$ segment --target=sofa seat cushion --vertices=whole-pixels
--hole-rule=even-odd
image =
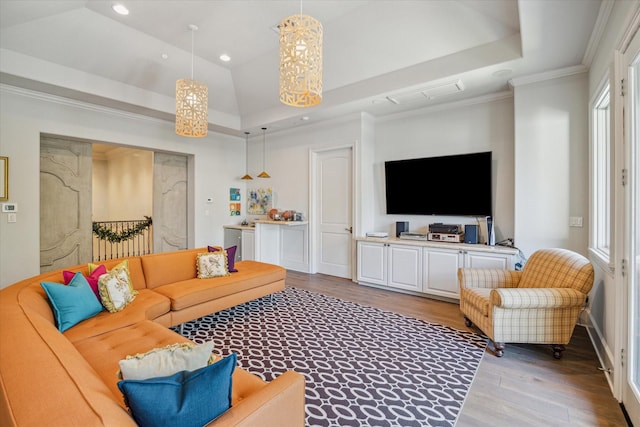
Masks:
[[[208,301],[216,299],[285,279],[287,270],[277,265],[253,261],[240,261],[234,265],[238,271],[234,275],[204,279],[191,279],[155,288],[154,291],[167,297],[171,302],[171,310],[177,311]]]
[[[119,362],[127,356],[146,352],[154,348],[164,347],[175,343],[190,342],[189,340],[174,332],[150,320],[145,320],[100,334],[89,336],[82,340],[74,342],[74,346],[84,358],[95,370],[104,382],[118,399],[120,403],[124,408],[123,396],[117,385],[120,380],[118,373],[120,369]]]
[[[135,299],[121,311],[111,313],[105,310],[97,315],[78,324],[64,332],[67,339],[74,343],[82,340],[88,337],[96,336],[132,325],[145,320],[152,320],[170,312],[170,303],[169,299],[150,290],[140,289]]]
[[[465,303],[473,307],[478,312],[485,316],[489,316],[489,310],[490,296],[492,289],[490,288],[461,288],[461,300],[463,299]]]
[[[133,355],[146,352],[154,348],[164,347],[175,343],[192,342],[184,337],[152,321],[143,321],[127,327],[100,335],[88,338],[74,344],[77,350],[96,371],[102,380],[117,397],[121,405],[125,407],[123,397],[117,385],[118,381],[119,361],[123,359],[128,355]],[[232,385],[232,406],[247,398],[268,384],[260,378],[242,369],[236,369],[233,374]],[[215,356],[216,350],[214,346],[214,355],[218,360],[221,356]]]

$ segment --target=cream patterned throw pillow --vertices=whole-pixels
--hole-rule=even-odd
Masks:
[[[127,265],[121,263],[106,274],[100,276],[98,283],[99,291],[102,303],[107,310],[112,313],[120,311],[133,301],[138,293],[133,287],[128,270]]]
[[[181,371],[193,371],[206,366],[215,360],[215,356],[212,353],[214,344],[213,340],[199,345],[191,343],[181,343],[169,345],[165,347],[153,349],[145,353],[128,356],[124,359],[119,361],[120,371],[119,377],[126,380],[142,380],[150,378],[169,376]]]
[[[230,275],[228,268],[227,255],[226,251],[219,251],[215,252],[199,253],[197,256],[197,277],[201,279],[217,277]]]

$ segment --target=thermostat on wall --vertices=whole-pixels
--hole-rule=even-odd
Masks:
[[[2,212],[5,213],[9,213],[16,212],[18,211],[18,207],[16,203],[2,203]]]

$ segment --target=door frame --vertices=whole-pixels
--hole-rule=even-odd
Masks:
[[[352,205],[351,214],[352,232],[351,234],[353,242],[355,242],[356,224],[355,220],[358,209],[356,193],[357,189],[356,178],[356,143],[314,148],[309,148],[309,216],[308,220],[309,224],[309,272],[313,274],[317,273],[319,246],[317,217],[318,219],[320,206],[318,198],[318,159],[320,155],[328,152],[347,149],[351,149],[351,201]],[[355,244],[352,244],[351,253],[351,280],[355,280],[356,276],[355,270],[356,266]]]
[[[636,12],[622,40],[622,47],[614,56],[619,73],[617,80],[624,79],[624,88],[620,87],[615,93],[624,93],[623,106],[625,116],[617,126],[623,148],[620,154],[622,168],[626,169],[627,183],[620,191],[621,199],[618,206],[623,215],[621,231],[616,234],[616,238],[620,240],[622,248],[621,255],[616,261],[616,266],[626,265],[626,272],[616,268],[616,283],[620,284],[622,300],[618,314],[618,321],[622,326],[620,367],[619,384],[619,400],[624,408],[627,416],[632,420],[640,419],[640,387],[638,383],[640,364],[637,360],[640,350],[636,337],[639,333],[636,321],[638,307],[640,283],[636,283],[637,278],[636,251],[638,244],[633,236],[638,234],[634,227],[640,227],[640,222],[633,217],[639,213],[635,209],[638,204],[637,198],[640,191],[637,184],[638,166],[634,162],[638,155],[638,147],[633,145],[639,137],[638,120],[633,117],[638,113],[640,93],[637,83],[640,79],[636,74],[634,82],[630,82],[630,62],[633,56],[637,62],[640,53],[640,7]],[[636,64],[636,73],[640,70]]]

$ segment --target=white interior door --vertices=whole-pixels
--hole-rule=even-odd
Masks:
[[[640,80],[640,31],[636,33],[624,54],[624,64],[627,71],[625,78],[625,105],[624,103],[626,157],[625,164],[627,171],[627,189],[625,193],[626,219],[624,228],[628,231],[624,237],[629,240],[625,245],[625,251],[624,258],[628,268],[626,288],[629,294],[629,301],[627,318],[628,330],[628,348],[625,380],[623,384],[622,400],[632,422],[637,426],[640,421],[640,217]]]
[[[352,147],[319,152],[316,157],[315,166],[316,175],[315,180],[316,188],[314,192],[317,198],[316,211],[316,220],[317,272],[324,274],[351,279],[352,273],[352,211],[353,189],[352,160]]]

